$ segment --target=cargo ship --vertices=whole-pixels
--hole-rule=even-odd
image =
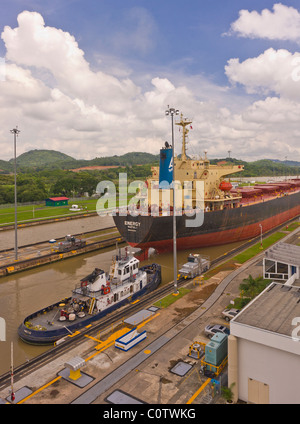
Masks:
[[[152,167],[152,174],[146,181],[146,194],[142,194],[142,189],[134,212],[128,208],[125,214],[123,210],[117,210],[114,214],[114,221],[120,233],[131,246],[146,250],[153,247],[158,253],[173,250],[173,212],[176,218],[176,231],[177,249],[189,249],[201,247],[220,245],[250,239],[268,231],[300,215],[300,178],[291,178],[285,181],[260,184],[245,188],[239,187],[233,188],[229,177],[244,170],[243,165],[235,165],[228,161],[213,166],[207,157],[207,150],[203,158],[189,158],[186,153],[187,136],[189,131],[188,127],[192,122],[181,115],[179,122],[174,123],[182,128],[182,151],[180,156],[174,155],[174,168],[172,163],[173,156],[172,147],[166,142],[164,147],[160,151],[160,160],[159,167]],[[181,191],[173,208],[172,185],[169,184],[174,180],[182,186],[187,182],[191,188],[188,195],[184,195],[184,190]],[[166,202],[166,194],[169,190],[168,198]],[[198,197],[199,186],[201,192]]]
[[[79,330],[95,322],[116,309],[156,289],[161,282],[161,266],[154,263],[139,268],[139,260],[128,253],[126,248],[124,254],[120,253],[114,256],[108,275],[101,269],[97,268],[90,274],[84,278],[75,286],[71,296],[42,309],[26,317],[18,329],[18,335],[25,342],[37,345],[48,345],[65,341],[66,337],[76,335]]]

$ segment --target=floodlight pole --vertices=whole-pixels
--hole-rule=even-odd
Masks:
[[[174,293],[176,294],[178,293],[177,284],[177,253],[176,230],[176,225],[175,202],[175,164],[174,159],[175,155],[174,150],[175,152],[174,137],[174,114],[178,115],[179,114],[179,110],[172,108],[171,109],[168,105],[168,109],[165,112],[166,116],[171,116],[171,120],[172,142],[172,151],[173,173],[173,179],[172,177],[173,183],[173,260],[174,282]]]
[[[10,132],[14,134],[14,193],[15,213],[15,260],[18,260],[18,249],[17,230],[17,176],[16,157],[16,139],[19,133],[20,133],[20,129],[19,131],[17,126],[15,129],[10,130]]]
[[[262,236],[263,232],[262,228],[262,224],[259,224],[260,230],[260,248],[263,249],[263,241]]]

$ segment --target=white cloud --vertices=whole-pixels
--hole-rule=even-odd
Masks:
[[[293,54],[284,49],[276,50],[270,48],[257,57],[247,59],[241,63],[237,58],[230,59],[225,67],[225,72],[227,76],[232,83],[238,83],[244,85],[248,93],[261,92],[265,94],[272,92],[286,97],[300,100],[300,66],[300,53],[297,52]]]
[[[234,22],[231,25],[229,34],[236,33],[239,37],[256,38],[260,38],[274,40],[288,40],[300,43],[300,14],[297,9],[278,3],[273,5],[273,12],[265,8],[260,14],[256,11],[249,12],[248,10],[241,10],[239,13],[239,18]]]
[[[18,141],[18,155],[33,148],[59,150],[74,157],[90,159],[99,156],[119,155],[131,151],[145,151],[157,154],[166,139],[170,141],[171,132],[170,121],[163,115],[168,104],[177,108],[193,121],[193,129],[189,134],[189,154],[201,154],[208,148],[210,158],[227,156],[229,150],[237,157],[245,160],[263,157],[280,157],[284,149],[300,159],[300,150],[297,136],[300,132],[300,123],[298,123],[300,95],[297,78],[300,74],[299,66],[300,54],[292,54],[285,50],[268,50],[260,56],[240,63],[238,59],[231,59],[227,64],[226,73],[230,81],[244,85],[248,92],[263,93],[262,99],[251,105],[251,97],[240,93],[234,95],[230,87],[220,87],[202,75],[190,77],[179,73],[148,73],[136,83],[129,69],[123,66],[119,59],[115,61],[114,71],[110,73],[104,57],[99,54],[97,68],[92,70],[74,36],[60,29],[46,26],[43,18],[39,13],[24,11],[18,17],[18,26],[14,28],[6,26],[1,35],[6,47],[6,81],[0,81],[0,137],[1,159],[9,159],[13,156],[10,129],[18,125],[21,131]],[[175,132],[177,152],[180,151],[180,135],[177,127]],[[273,93],[282,97],[277,99]],[[295,78],[291,79],[292,70]]]

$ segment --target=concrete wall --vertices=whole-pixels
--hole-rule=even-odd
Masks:
[[[279,349],[244,339],[238,337],[238,383],[239,391],[238,395],[241,400],[248,402],[248,379],[250,378],[269,385],[269,404],[300,404],[300,355],[296,355]],[[300,342],[294,341],[293,343],[297,344],[300,353]]]

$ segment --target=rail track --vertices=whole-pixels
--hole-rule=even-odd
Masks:
[[[51,348],[40,355],[14,368],[14,380],[15,382],[30,374],[47,363],[51,362],[62,354],[72,349],[80,344],[85,340],[87,335],[95,335],[101,331],[105,330],[114,323],[120,322],[141,309],[157,301],[174,290],[174,283],[171,282],[162,286],[140,299],[138,303],[127,305],[101,319],[91,327],[83,330],[76,336],[58,345]],[[260,236],[247,241],[242,245],[230,251],[211,261],[211,265],[210,270],[244,250],[255,244],[260,240]],[[11,376],[9,372],[0,375],[0,390],[2,390],[10,385]],[[178,288],[187,284],[192,279],[179,279],[177,283]],[[264,237],[271,235],[283,227],[282,223],[281,225],[265,233]],[[293,219],[285,223],[284,226],[291,222],[295,221],[295,217]]]
[[[99,233],[98,236],[101,236],[101,233],[105,232],[108,230],[114,230],[118,231],[116,226],[112,226],[97,230],[92,230],[82,233],[71,234],[75,237],[83,237],[90,234]],[[37,247],[41,245],[48,244],[49,244],[49,240],[44,240],[46,241],[42,241],[24,245],[17,247],[20,249],[24,248]],[[12,252],[14,251],[14,247],[10,248],[0,250],[0,254],[3,253]],[[57,241],[63,241],[65,237],[52,237]]]

